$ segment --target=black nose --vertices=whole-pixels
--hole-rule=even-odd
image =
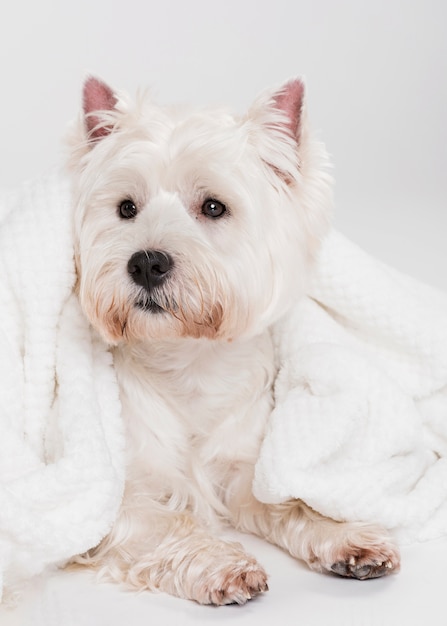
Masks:
[[[161,285],[167,276],[173,264],[171,257],[167,253],[160,251],[148,250],[134,253],[128,262],[127,268],[130,275],[135,283],[149,291],[155,287]]]

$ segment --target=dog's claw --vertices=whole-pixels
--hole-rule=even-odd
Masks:
[[[345,576],[343,577],[349,576],[348,569],[349,565],[343,562],[338,562],[340,563],[336,563],[331,566],[331,571],[336,574],[340,576]]]

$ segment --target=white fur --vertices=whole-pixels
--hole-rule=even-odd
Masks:
[[[302,83],[292,80],[282,90],[261,95],[245,117],[236,118],[223,111],[169,111],[143,98],[134,107],[91,78],[84,91],[84,113],[73,135],[71,162],[76,209],[75,228],[79,299],[85,313],[113,351],[127,431],[127,475],[125,499],[113,531],[100,546],[77,560],[100,568],[108,576],[135,586],[162,590],[205,603],[243,602],[267,588],[264,570],[237,545],[217,540],[213,530],[219,520],[261,535],[307,561],[311,567],[361,578],[380,575],[398,567],[398,553],[383,531],[368,526],[341,524],[325,519],[296,500],[279,506],[259,504],[250,492],[254,467],[272,404],[277,367],[270,329],[305,292],[312,263],[329,223],[331,191],[324,148],[308,134]],[[149,293],[134,283],[126,268],[131,255],[140,250],[159,250],[168,253],[175,263],[166,281]],[[212,219],[201,213],[204,200],[211,197],[223,202],[228,210],[222,218]],[[121,200],[131,198],[139,210],[135,218],[123,221],[117,213]],[[165,312],[156,314],[135,305],[152,298]],[[99,92],[109,104],[99,115],[92,105]],[[297,127],[296,137],[288,130]]]

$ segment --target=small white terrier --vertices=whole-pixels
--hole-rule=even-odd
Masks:
[[[255,533],[305,561],[314,570],[362,579],[388,574],[399,567],[399,552],[385,531],[372,525],[335,522],[323,517],[298,500],[271,506],[255,500],[251,490],[254,469],[267,420],[273,405],[273,389],[278,365],[270,330],[305,291],[308,274],[329,221],[331,185],[324,148],[308,135],[302,82],[295,79],[257,99],[245,117],[236,118],[221,110],[193,112],[160,108],[144,97],[133,107],[98,79],[89,78],[84,85],[83,115],[74,132],[71,159],[75,200],[75,232],[79,298],[85,314],[113,351],[127,432],[127,473],[124,500],[113,529],[98,547],[77,558],[77,562],[100,569],[107,577],[140,588],[157,589],[205,604],[242,603],[268,588],[264,569],[238,544],[219,539],[215,533],[222,520],[245,532]]]

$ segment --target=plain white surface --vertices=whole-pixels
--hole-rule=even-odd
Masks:
[[[62,138],[68,121],[78,112],[82,79],[88,71],[100,75],[114,86],[134,94],[138,87],[150,86],[159,103],[183,101],[202,105],[224,103],[242,113],[259,91],[300,73],[307,78],[310,120],[326,143],[335,163],[337,227],[375,256],[427,282],[447,289],[446,249],[447,75],[446,0],[361,0],[267,1],[259,0],[175,0],[155,1],[79,0],[74,3],[61,3],[56,0],[26,0],[3,7],[0,22],[0,47],[2,75],[0,130],[2,153],[0,186],[9,186],[45,172],[63,160]],[[314,574],[277,549],[249,536],[241,539],[270,572],[270,592],[243,607],[206,608],[162,595],[125,593],[113,586],[94,584],[87,574],[60,573],[40,580],[25,594],[25,602],[13,613],[0,609],[0,626],[112,626],[150,624],[244,624],[300,623],[309,626],[324,624],[364,625],[421,624],[446,625],[444,564],[447,556],[447,540],[403,548],[403,570],[398,576],[363,583]]]

